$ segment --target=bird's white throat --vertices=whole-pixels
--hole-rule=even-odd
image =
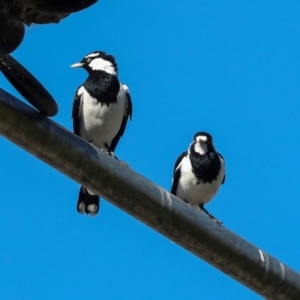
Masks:
[[[195,145],[194,149],[196,150],[194,151],[202,155],[206,154],[208,151],[208,149],[207,145],[208,144],[202,143],[197,142]]]

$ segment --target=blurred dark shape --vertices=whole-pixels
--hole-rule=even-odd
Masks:
[[[19,21],[13,19],[9,19],[5,16],[0,14],[0,56],[6,54],[13,52],[20,44],[22,42],[24,35],[25,31],[24,24]]]
[[[26,25],[29,25],[33,23],[41,24],[50,23],[58,23],[62,19],[66,17],[73,12],[77,12],[86,8],[92,5],[98,1],[96,0],[2,0],[0,6],[0,12],[8,15],[14,19],[22,22]]]
[[[5,55],[0,58],[0,70],[9,81],[20,94],[31,104],[38,110],[43,114],[47,116],[53,116],[57,114],[58,110],[58,106],[56,102],[51,95],[31,73],[27,71],[24,67],[13,58],[9,55]]]
[[[16,49],[22,41],[24,36],[24,25],[30,25],[33,23],[38,24],[57,23],[70,14],[84,9],[96,3],[99,0],[0,0],[0,56],[10,53]]]
[[[24,38],[25,30],[25,25],[29,26],[33,23],[37,24],[56,23],[70,14],[84,9],[96,3],[99,0],[0,0],[0,69],[4,75],[22,96],[38,110],[46,116],[53,116],[57,114],[58,110],[58,105],[48,91],[41,85],[37,79],[20,64],[8,54],[14,51],[20,44]]]

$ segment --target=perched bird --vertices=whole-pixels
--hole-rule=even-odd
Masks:
[[[173,174],[173,182],[171,192],[173,194],[192,206],[197,207],[200,211],[204,211],[206,214],[220,225],[222,222],[219,221],[204,208],[204,204],[210,202],[219,189],[220,185],[225,182],[225,162],[221,154],[217,152],[213,144],[213,140],[211,135],[205,132],[198,132],[195,136],[187,151],[182,153],[178,158],[175,164]]]
[[[113,56],[101,51],[95,51],[85,56],[80,63],[73,64],[71,67],[83,67],[88,73],[88,77],[84,83],[78,87],[74,98],[72,114],[74,133],[108,154],[115,157],[114,152],[119,141],[125,130],[128,119],[132,117],[132,104],[129,92],[128,87],[120,83],[117,77],[118,73],[117,64]],[[78,199],[77,208],[77,212],[95,215],[99,212],[99,196],[82,186],[81,186]]]

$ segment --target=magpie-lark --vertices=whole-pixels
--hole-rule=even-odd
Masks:
[[[110,155],[115,157],[114,152],[118,143],[120,138],[124,133],[128,119],[132,117],[132,104],[129,92],[128,87],[120,83],[117,77],[118,73],[117,64],[113,56],[101,51],[95,51],[85,56],[80,63],[73,64],[71,67],[83,67],[88,73],[88,77],[83,84],[78,87],[74,98],[72,114],[74,133],[86,140],[94,146],[106,152]],[[99,210],[99,196],[81,185],[78,198],[77,209],[78,213],[85,213],[93,216],[97,214]]]
[[[221,154],[217,152],[213,144],[213,140],[211,135],[205,132],[198,132],[195,136],[187,151],[182,153],[178,158],[175,164],[173,174],[173,182],[171,192],[172,193],[192,206],[197,207],[200,211],[204,211],[207,215],[220,225],[223,223],[219,221],[204,208],[204,204],[208,203],[216,194],[220,187],[225,181],[225,162]]]

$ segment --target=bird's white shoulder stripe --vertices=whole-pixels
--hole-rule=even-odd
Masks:
[[[187,161],[187,155],[185,155],[181,160],[176,169],[175,172],[182,167],[183,164],[189,163],[189,161]]]
[[[77,93],[77,97],[78,96],[82,95],[85,89],[84,86],[82,86],[78,89]]]
[[[123,88],[126,93],[129,93],[129,89],[127,85],[123,84],[122,83]]]

